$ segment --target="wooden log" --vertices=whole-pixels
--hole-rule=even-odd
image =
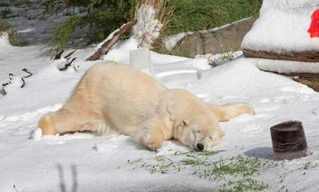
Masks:
[[[246,57],[253,58],[273,59],[274,60],[287,60],[291,61],[308,62],[319,62],[319,51],[311,51],[291,52],[284,52],[280,53],[264,51],[258,51],[247,49],[243,49],[243,53]]]
[[[135,21],[131,21],[127,23],[122,25],[122,26],[111,34],[110,35],[103,43],[91,56],[87,58],[87,61],[93,61],[98,60],[103,56],[108,53],[111,49],[120,39],[120,37],[124,35],[125,34],[130,32],[133,26],[136,22]]]
[[[307,144],[303,128],[302,123],[298,121],[288,121],[276,125],[270,128],[273,148],[273,159],[276,160],[282,160],[286,159],[289,160],[304,157],[308,155],[307,150]]]

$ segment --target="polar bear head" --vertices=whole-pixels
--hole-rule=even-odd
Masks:
[[[215,113],[211,110],[210,106],[202,101],[198,98],[187,91],[174,89],[169,91],[171,92],[168,108],[171,118],[173,122],[173,138],[179,141],[183,144],[188,146],[198,151],[208,150],[220,143],[224,135],[223,131],[218,125],[218,118]]]
[[[218,124],[214,118],[209,112],[204,115],[195,115],[188,120],[183,120],[181,124],[177,127],[175,129],[174,137],[182,143],[192,148],[197,151],[210,150],[215,146],[221,143],[224,135],[223,131],[218,126]]]

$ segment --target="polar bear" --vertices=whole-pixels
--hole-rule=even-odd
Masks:
[[[254,112],[252,108],[245,104],[239,104],[219,106],[206,103],[201,100],[186,90],[176,89],[169,89],[165,87],[159,82],[148,75],[130,66],[109,62],[107,63],[97,64],[90,68],[84,75],[74,90],[72,95],[58,111],[46,114],[40,120],[38,125],[41,130],[43,135],[52,135],[72,132],[87,131],[103,134],[119,133],[133,137],[137,142],[142,144],[151,150],[157,150],[161,145],[164,140],[174,139],[196,150],[201,151],[218,144],[222,139],[224,134],[218,125],[218,121],[227,121],[232,118],[244,113],[253,114]]]

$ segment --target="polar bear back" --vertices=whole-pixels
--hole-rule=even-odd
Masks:
[[[70,104],[78,102],[79,98],[82,102],[83,98],[96,113],[102,113],[103,117],[108,120],[111,127],[124,134],[131,135],[135,133],[136,129],[140,124],[154,115],[158,109],[161,95],[167,89],[150,76],[128,65],[109,63],[97,64],[88,70],[78,85],[69,101]]]

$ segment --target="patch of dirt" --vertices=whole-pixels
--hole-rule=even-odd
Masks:
[[[310,87],[316,91],[319,92],[319,74],[289,74],[291,75],[286,75],[292,78],[294,80],[301,83],[306,85]]]

